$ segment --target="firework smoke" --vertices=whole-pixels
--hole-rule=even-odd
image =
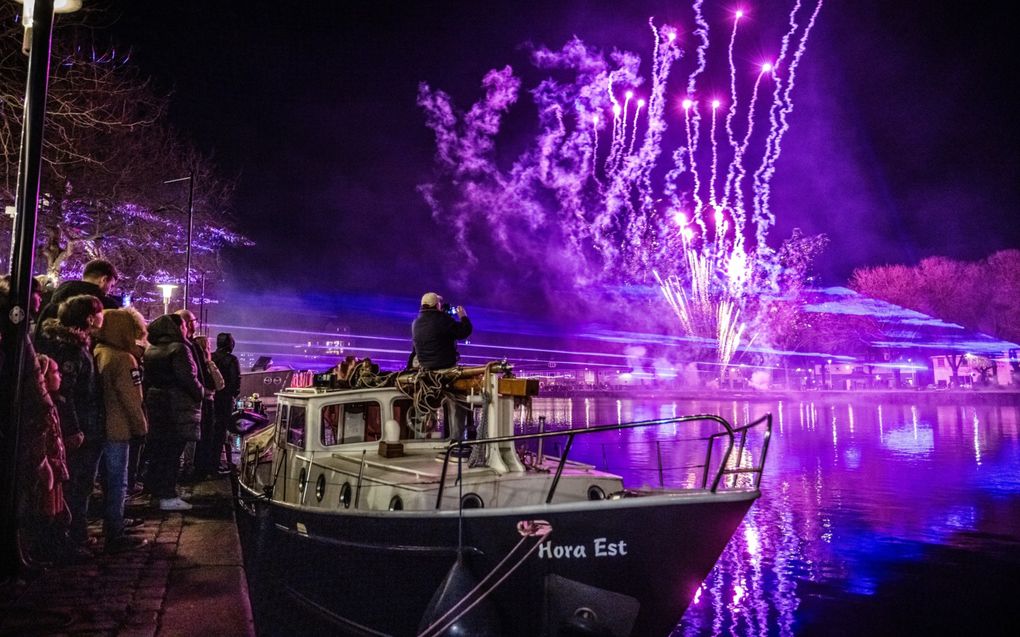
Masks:
[[[473,264],[479,239],[508,258],[542,265],[554,280],[567,283],[588,295],[606,285],[657,283],[685,333],[714,339],[718,358],[724,368],[743,341],[748,315],[745,299],[777,292],[777,260],[767,241],[776,217],[769,207],[770,185],[793,108],[792,95],[796,70],[823,1],[807,8],[795,0],[776,58],[745,69],[733,57],[744,12],[731,13],[726,60],[729,66],[729,101],[701,90],[699,80],[708,75],[710,39],[702,0],[692,4],[695,50],[686,63],[678,27],[649,22],[653,42],[647,81],[638,55],[624,51],[602,52],[575,37],[557,51],[540,46],[531,48],[530,63],[550,75],[528,90],[538,112],[538,130],[530,144],[507,166],[496,163],[496,140],[503,117],[520,97],[522,82],[509,67],[490,71],[482,81],[484,96],[466,111],[457,110],[448,94],[421,83],[418,100],[436,137],[436,180],[418,187],[439,223],[453,228],[461,250]],[[755,111],[769,82],[773,85],[766,130],[755,137],[755,124],[766,116]],[[738,78],[754,76],[753,86],[743,96]],[[682,66],[690,67],[685,79],[670,82]],[[751,155],[762,159],[751,169],[745,163]],[[669,136],[670,123],[678,130]]]

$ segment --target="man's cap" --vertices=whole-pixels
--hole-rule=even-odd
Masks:
[[[427,292],[421,299],[421,307],[436,307],[442,300],[441,296],[434,292]]]

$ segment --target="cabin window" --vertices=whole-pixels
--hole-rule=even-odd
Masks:
[[[305,407],[296,405],[289,408],[289,415],[286,411],[281,417],[281,427],[286,426],[287,436],[287,443],[300,448],[304,448],[305,432],[306,425],[305,420]]]
[[[341,403],[322,406],[321,414],[320,443],[325,446],[358,442],[367,442],[381,440],[381,409],[379,403],[371,401],[354,403]]]
[[[400,426],[400,439],[413,439],[420,438],[441,439],[446,437],[447,410],[452,410],[451,406],[445,403],[436,413],[435,417],[431,422],[423,424],[414,422],[414,413],[412,399],[399,399],[392,402],[393,413],[392,417]]]
[[[277,410],[278,418],[276,432],[276,436],[278,444],[283,444],[285,440],[289,416],[289,405],[285,404],[280,404]]]

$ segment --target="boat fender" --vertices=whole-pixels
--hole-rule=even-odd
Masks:
[[[399,442],[400,432],[400,425],[395,419],[387,419],[383,426],[383,441],[391,443],[395,443]]]
[[[399,442],[400,428],[399,424],[396,420],[390,419],[383,424],[383,438],[379,443],[379,447],[378,451],[379,455],[386,458],[399,457],[403,456],[403,445]]]
[[[456,561],[434,594],[419,625],[418,634],[432,634],[428,627],[437,622],[444,622],[450,618],[443,616],[479,584],[461,555]],[[461,617],[440,634],[444,635],[494,637],[502,634],[496,610],[491,600],[484,598],[465,615]]]
[[[233,412],[227,423],[227,427],[231,433],[242,436],[250,434],[266,426],[269,422],[268,417],[254,410],[246,409]]]

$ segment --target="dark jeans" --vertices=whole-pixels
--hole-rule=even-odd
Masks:
[[[145,480],[145,488],[154,498],[168,499],[177,497],[177,482],[178,466],[186,441],[179,438],[150,438],[147,444],[149,459]]]
[[[104,516],[104,534],[107,542],[118,537],[123,533],[124,521],[124,509],[128,480],[128,468],[130,452],[130,443],[126,441],[105,441],[103,449],[103,454],[105,470],[104,495],[105,499]]]
[[[89,500],[95,483],[98,467],[103,454],[103,444],[86,442],[83,446],[69,453],[68,458],[69,479],[66,486],[65,497],[71,517],[70,530],[70,539],[77,543],[84,543],[88,538],[87,521]]]
[[[128,471],[127,482],[129,490],[134,489],[138,482],[139,482],[142,462],[144,455],[145,437],[134,437],[130,442],[130,448],[128,464]]]
[[[215,414],[213,401],[204,401],[202,415],[201,438],[197,445],[194,462],[196,474],[216,474],[220,464],[220,459],[226,436],[226,422],[219,416]]]
[[[477,429],[474,424],[474,413],[472,408],[464,406],[459,403],[454,403],[453,420],[449,434],[449,438],[458,440],[462,439],[467,440],[474,440],[477,436]]]
[[[195,465],[197,473],[215,474],[220,466],[220,460],[226,440],[226,419],[216,415],[212,420],[208,432],[203,426],[202,438],[199,442],[196,450]]]

